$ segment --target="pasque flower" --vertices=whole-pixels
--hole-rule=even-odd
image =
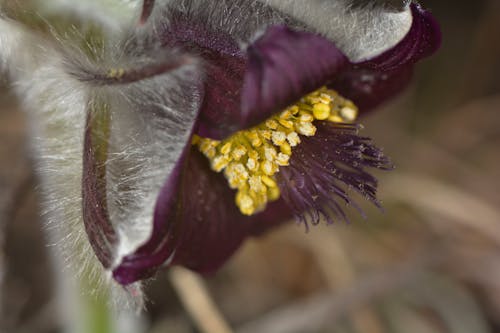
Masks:
[[[414,63],[434,53],[440,43],[439,27],[429,12],[416,3],[401,2],[401,6],[388,6],[375,2],[362,5],[345,0],[233,0],[209,1],[186,0],[159,2],[147,0],[143,2],[139,24],[126,28],[125,38],[105,34],[109,42],[94,42],[88,37],[83,44],[59,36],[32,71],[11,74],[20,78],[20,92],[31,106],[45,103],[40,112],[47,124],[43,133],[50,143],[41,147],[46,183],[63,181],[50,173],[64,172],[67,179],[81,177],[77,193],[72,188],[71,204],[80,207],[51,219],[71,219],[73,225],[84,225],[91,246],[100,262],[120,284],[126,285],[152,276],[160,267],[182,265],[200,272],[212,272],[222,265],[249,235],[255,235],[292,218],[306,225],[347,219],[343,209],[346,204],[357,207],[350,192],[356,192],[376,204],[377,179],[368,172],[369,168],[390,169],[391,162],[368,138],[360,136],[357,118],[401,91],[409,81]],[[54,207],[71,199],[61,197],[57,190],[47,190]],[[59,157],[74,160],[71,167],[58,171]],[[55,130],[61,126],[71,129],[71,133],[57,136]]]

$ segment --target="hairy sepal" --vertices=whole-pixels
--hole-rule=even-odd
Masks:
[[[198,84],[185,82],[187,77],[194,77],[189,74],[190,68],[185,68],[174,74],[168,74],[121,86],[107,87],[112,119],[109,142],[109,153],[107,163],[107,193],[110,221],[119,232],[119,240],[114,264],[118,265],[123,257],[133,252],[151,237],[154,208],[160,189],[178,161],[185,146],[189,143],[191,132],[195,122],[202,96]]]
[[[43,37],[12,21],[0,19],[0,27],[10,35],[0,34],[0,43],[9,47],[2,47],[2,61],[9,70],[15,90],[29,115],[34,154],[43,194],[43,208],[50,242],[65,261],[66,267],[76,276],[76,280],[85,280],[91,287],[88,293],[110,287],[114,295],[111,299],[121,308],[140,305],[142,301],[140,285],[127,286],[134,293],[127,293],[111,279],[110,270],[105,270],[95,255],[84,228],[82,205],[82,187],[84,146],[87,116],[92,105],[103,103],[109,107],[110,120],[105,161],[105,197],[108,203],[109,221],[118,239],[110,248],[110,268],[120,262],[121,257],[132,252],[150,237],[154,204],[158,193],[183,148],[189,141],[189,137],[198,110],[202,92],[199,88],[199,79],[194,70],[196,63],[125,83],[104,85],[84,79],[81,73],[101,73],[113,68],[133,68],[158,60],[153,56],[136,57],[145,50],[137,47],[134,54],[129,54],[122,48],[128,42],[104,45],[94,41],[67,39],[62,35],[55,38]],[[98,107],[91,112],[100,113]]]
[[[35,59],[16,59],[16,69],[11,72],[14,83],[13,87],[28,114],[30,127],[31,145],[42,192],[42,210],[49,241],[53,248],[64,261],[64,268],[74,276],[76,285],[81,285],[83,280],[88,287],[83,292],[101,294],[103,289],[114,295],[109,301],[116,302],[120,308],[131,306],[135,307],[142,302],[140,297],[132,297],[111,281],[109,274],[103,270],[101,264],[93,254],[92,249],[86,235],[82,218],[82,189],[81,185],[82,171],[83,137],[85,126],[85,114],[90,90],[75,79],[64,70],[65,59],[56,50],[56,46],[48,47],[34,43],[31,55],[36,55]]]
[[[412,24],[411,11],[406,1],[401,11],[396,11],[385,6],[356,6],[349,0],[310,0],[306,1],[296,0],[260,0],[260,1],[280,10],[305,24],[308,28],[324,35],[335,43],[349,58],[353,62],[359,62],[372,58],[397,45],[409,31]]]

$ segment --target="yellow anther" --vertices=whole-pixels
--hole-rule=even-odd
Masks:
[[[210,148],[214,148],[212,143],[208,140],[202,140],[202,139],[198,137],[200,139],[199,142],[199,146],[200,150],[205,151],[203,150],[208,150]]]
[[[319,96],[313,96],[305,100],[310,104],[314,104],[312,105],[319,103],[321,103],[321,98],[320,100]]]
[[[241,212],[245,215],[251,215],[255,213],[255,209],[254,202],[251,197],[243,192],[238,192],[236,196],[236,203],[240,209]]]
[[[276,159],[276,163],[280,166],[285,166],[289,165],[290,155],[282,153],[279,153]]]
[[[255,150],[250,150],[248,153],[249,158],[251,158],[255,160],[258,160],[260,158],[260,154]]]
[[[321,93],[320,96],[320,101],[325,104],[330,104],[333,100],[333,96],[329,95],[330,94]]]
[[[344,121],[349,122],[353,122],[357,117],[358,112],[357,109],[350,106],[344,106],[340,111],[340,115]]]
[[[121,68],[117,69],[110,69],[107,74],[108,77],[111,78],[115,78],[120,79],[125,74],[125,70]]]
[[[284,142],[284,143],[280,145],[280,150],[283,154],[290,155],[292,154],[292,149],[290,145],[286,142]]]
[[[330,111],[331,109],[329,105],[321,103],[318,103],[314,105],[313,110],[313,115],[315,119],[320,120],[326,120],[330,115]]]
[[[344,122],[343,118],[337,114],[335,114],[331,115],[328,119],[328,121],[336,123],[340,123]]]
[[[312,111],[312,103],[309,102],[304,100],[297,104],[300,110],[299,113],[306,113],[310,114]]]
[[[238,147],[231,152],[231,155],[233,159],[238,161],[239,160],[244,156],[246,155],[247,151],[243,146],[239,146],[241,147]]]
[[[194,135],[191,140],[191,144],[197,146],[195,145],[199,145],[201,141],[201,138],[199,136],[195,135]]]
[[[232,189],[237,189],[246,184],[246,182],[248,178],[248,173],[242,174],[237,173],[239,172],[233,171],[228,171],[230,167],[229,166],[225,169],[224,174],[228,180],[229,184]]]
[[[294,147],[301,143],[299,135],[295,132],[292,132],[287,135],[287,140],[291,147]]]
[[[292,117],[293,115],[290,109],[288,109],[284,111],[280,114],[279,118],[281,119],[285,119],[286,120]]]
[[[206,147],[208,148],[200,148],[200,150],[207,158],[212,159],[216,156],[217,152],[215,148],[211,147]]]
[[[243,215],[252,215],[264,209],[268,202],[276,200],[280,197],[280,190],[276,177],[280,167],[285,167],[289,165],[293,154],[293,149],[301,143],[301,136],[314,136],[317,130],[314,121],[327,121],[337,123],[353,122],[357,116],[357,108],[353,103],[345,99],[334,91],[323,88],[306,96],[297,103],[252,129],[241,131],[222,141],[218,141],[194,136],[192,142],[211,162],[212,169],[217,172],[223,172],[231,188],[236,189],[235,202]],[[119,75],[118,69],[111,74]]]
[[[286,133],[278,131],[274,131],[272,134],[272,141],[274,145],[279,146],[280,146],[286,142],[287,137]]]
[[[306,136],[314,136],[316,132],[316,128],[312,123],[308,122],[303,122],[305,123],[300,123],[296,125],[296,129],[298,133],[303,135]]]
[[[292,115],[296,115],[300,110],[298,106],[295,105],[293,106],[288,109],[292,114]]]
[[[275,201],[279,199],[281,193],[279,187],[270,187],[272,188],[268,188],[268,190],[267,195],[270,201]]]
[[[267,160],[273,162],[277,155],[277,153],[276,149],[272,146],[269,146],[264,148],[264,156]]]
[[[284,119],[279,119],[279,123],[284,127],[288,129],[292,129],[294,125],[294,122],[290,120]]]
[[[218,156],[213,159],[212,167],[216,172],[220,172],[225,168],[227,167],[229,163],[229,159],[225,156]]]
[[[250,141],[250,144],[254,147],[256,148],[261,146],[262,145],[262,141],[257,130],[252,130],[247,133],[245,133],[245,134]]]
[[[277,187],[277,183],[271,178],[268,176],[262,176],[261,178],[263,183],[268,187],[270,188]]]
[[[254,171],[259,167],[258,163],[255,159],[251,158],[248,158],[246,165],[247,167],[250,171]]]
[[[244,180],[248,179],[249,175],[244,165],[240,163],[231,163],[230,168],[231,166],[233,171],[239,178],[246,179]]]
[[[117,70],[115,69],[110,69],[107,74],[108,77],[111,78],[115,78],[117,73]]]
[[[221,153],[225,155],[229,154],[229,153],[231,150],[232,146],[232,142],[226,142],[228,143],[224,144],[220,150]]]
[[[266,123],[265,122],[267,128],[274,130],[278,128],[278,123],[274,120],[267,120]]]
[[[248,182],[250,186],[250,190],[257,193],[264,193],[268,190],[267,189],[262,181],[262,177],[260,176],[251,176]]]
[[[277,168],[273,162],[269,161],[265,161],[261,163],[261,168],[262,172],[266,175],[272,176],[277,170]]]
[[[310,113],[302,113],[299,119],[301,123],[302,122],[312,122],[314,119],[313,115]]]
[[[263,138],[267,140],[270,140],[272,137],[272,131],[268,130],[261,130],[260,132],[259,130],[259,135]]]

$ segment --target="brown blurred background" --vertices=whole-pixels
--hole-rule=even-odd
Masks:
[[[301,226],[290,225],[248,242],[220,272],[206,281],[212,297],[227,321],[237,332],[330,333],[473,333],[500,332],[500,0],[459,1],[427,0],[422,2],[433,11],[443,27],[444,41],[440,54],[418,66],[413,84],[403,95],[363,120],[366,131],[393,159],[398,169],[388,174],[379,174],[385,214],[367,206],[368,220],[353,216],[351,225],[339,224],[314,228],[306,234]],[[0,332],[61,333],[61,320],[55,308],[53,278],[40,218],[36,180],[27,145],[27,126],[16,101],[4,85],[0,93]],[[145,319],[146,332],[198,333],[196,326],[185,311],[165,274],[158,277],[149,287],[148,313]]]

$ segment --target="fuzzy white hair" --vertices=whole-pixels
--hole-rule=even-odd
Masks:
[[[104,271],[93,252],[84,230],[82,216],[82,172],[83,136],[85,125],[86,107],[88,103],[89,89],[66,72],[65,59],[52,42],[30,32],[16,23],[0,17],[0,57],[5,70],[12,79],[12,86],[22,102],[23,109],[27,111],[30,127],[31,145],[42,192],[43,214],[46,228],[53,255],[64,262],[54,262],[61,270],[58,283],[65,290],[62,300],[61,308],[67,316],[74,316],[76,312],[68,311],[67,306],[78,306],[77,302],[68,302],[66,298],[78,299],[82,283],[89,287],[84,291],[90,294],[111,293],[115,309],[137,308],[142,302],[142,297],[132,297],[110,279],[110,274]],[[80,286],[75,289],[66,286]]]
[[[290,17],[296,20],[294,24],[303,28],[317,32],[332,40],[348,57],[352,62],[360,62],[374,57],[393,47],[404,38],[412,26],[413,18],[409,5],[410,1],[401,1],[401,8],[396,10],[372,1],[364,1],[365,5],[359,5],[360,1],[355,3],[351,0],[220,0],[207,6],[207,0],[157,0],[157,7],[164,8],[175,8],[185,12],[191,12],[193,16],[205,18],[207,22],[215,27],[221,28],[245,44],[254,36],[256,31],[262,31],[269,25],[282,23]],[[265,7],[259,8],[258,2],[276,10],[271,11]],[[157,16],[162,15],[162,11],[156,11]],[[248,15],[241,15],[247,11]]]
[[[409,6],[399,12],[392,11],[382,6],[353,6],[350,0],[259,0],[280,10],[302,21],[330,39],[354,62],[362,61],[374,57],[395,46],[410,30],[413,20]]]
[[[161,187],[174,167],[189,139],[200,105],[199,76],[195,75],[196,62],[174,72],[160,75],[131,84],[96,87],[90,82],[81,82],[76,74],[83,69],[97,72],[104,68],[125,68],[133,62],[143,64],[151,60],[147,57],[136,59],[127,59],[119,43],[107,45],[105,51],[98,51],[93,55],[98,57],[97,64],[93,64],[86,55],[67,40],[60,39],[55,41],[33,34],[14,22],[0,19],[0,41],[1,59],[5,59],[4,64],[14,82],[13,87],[22,100],[24,108],[29,114],[33,147],[44,200],[44,213],[51,241],[60,249],[68,267],[85,280],[91,280],[97,290],[110,283],[114,292],[121,296],[113,298],[122,305],[132,300],[122,293],[120,287],[111,282],[110,273],[104,271],[94,255],[84,229],[82,210],[82,174],[83,138],[88,110],[94,98],[104,99],[110,108],[112,121],[109,142],[109,154],[107,163],[106,188],[110,219],[119,234],[119,241],[114,257],[116,263],[142,245],[151,235],[153,213],[156,200]]]

